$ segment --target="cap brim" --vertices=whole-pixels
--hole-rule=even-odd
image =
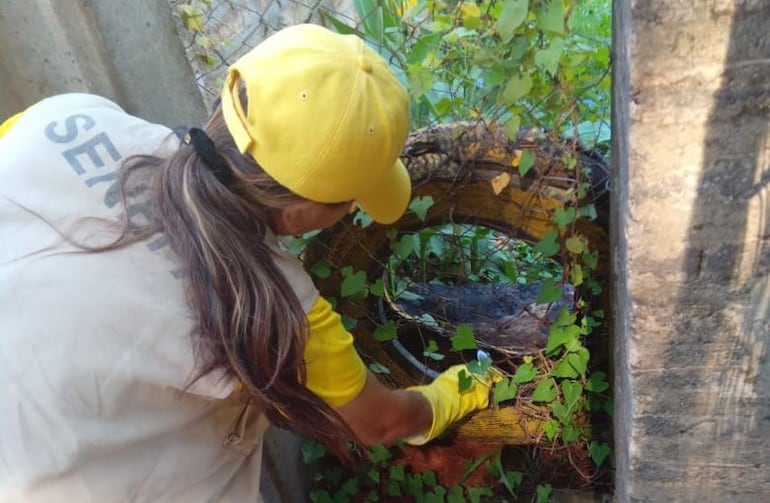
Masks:
[[[406,210],[409,204],[411,195],[411,183],[408,171],[399,158],[388,173],[378,182],[377,186],[370,193],[358,197],[356,201],[371,217],[375,221],[382,224],[391,224],[400,218]]]

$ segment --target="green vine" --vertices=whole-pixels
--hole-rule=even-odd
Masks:
[[[353,28],[327,11],[324,16],[338,31],[363,36],[391,63],[410,91],[413,128],[458,121],[478,121],[502,125],[513,140],[523,125],[539,128],[555,139],[563,139],[606,153],[609,140],[609,2],[556,0],[482,0],[477,2],[442,0],[355,0],[361,23]],[[483,227],[453,223],[408,232],[388,231],[391,255],[385,265],[387,284],[368,284],[366,274],[349,267],[342,269],[341,297],[388,294],[392,299],[418,295],[410,289],[410,282],[445,281],[451,276],[473,282],[540,282],[537,304],[558,305],[567,284],[578,290],[573,308],[561,307],[548,328],[547,344],[540,353],[523,357],[503,372],[492,393],[493,406],[514,406],[525,401],[545,407],[549,415],[542,428],[542,442],[554,449],[582,444],[596,467],[604,466],[611,452],[608,441],[591,430],[588,415],[598,413],[611,414],[612,406],[606,372],[593,368],[587,342],[602,324],[605,312],[591,303],[603,293],[599,277],[600,255],[580,230],[582,221],[596,221],[597,209],[587,201],[590,175],[572,155],[560,159],[576,180],[566,204],[552,213],[553,229],[530,247],[510,239],[506,246],[499,246],[500,235]],[[480,501],[491,493],[444,487],[440,492],[431,477],[399,486],[407,478],[388,479],[418,501]],[[505,469],[499,458],[492,465],[500,487],[515,499],[523,474]],[[449,353],[480,349],[470,328],[461,326],[451,335]],[[398,339],[398,324],[388,320],[375,330],[374,339],[386,344]],[[433,339],[426,339],[421,356],[439,364],[448,356]],[[481,352],[477,359],[468,361],[470,372],[484,374],[492,363],[487,354]],[[523,178],[536,163],[535,152],[524,150],[517,164]],[[434,201],[424,198],[414,200],[409,208],[423,219]],[[546,502],[550,496],[551,485],[539,484],[532,499]],[[390,372],[382,362],[372,362],[369,367],[380,374]],[[420,321],[429,326],[441,326],[441,321],[427,315]],[[372,221],[360,213],[354,222],[365,227]],[[380,475],[387,480],[389,465],[381,465]]]

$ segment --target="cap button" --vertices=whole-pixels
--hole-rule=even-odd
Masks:
[[[359,56],[358,59],[358,64],[363,71],[367,73],[372,73],[373,69],[371,62],[363,57]]]

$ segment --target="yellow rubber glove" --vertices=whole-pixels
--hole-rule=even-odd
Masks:
[[[432,426],[428,432],[403,439],[407,443],[413,445],[423,445],[437,436],[442,432],[452,423],[462,418],[471,412],[488,407],[489,401],[489,396],[493,378],[479,376],[470,372],[465,364],[450,367],[436,378],[431,384],[410,387],[406,390],[420,392],[430,403],[433,415]],[[474,381],[471,388],[461,393],[459,391],[459,375],[462,370]]]

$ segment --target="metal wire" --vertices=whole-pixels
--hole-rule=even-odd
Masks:
[[[190,5],[198,8],[203,12],[202,31],[191,31],[179,20],[177,27],[206,106],[210,109],[219,94],[228,66],[238,58],[271,34],[287,26],[303,23],[327,24],[322,10],[353,27],[357,27],[358,22],[352,0],[212,0],[209,7],[206,2],[199,0],[169,0],[172,9],[178,13],[181,6]]]

